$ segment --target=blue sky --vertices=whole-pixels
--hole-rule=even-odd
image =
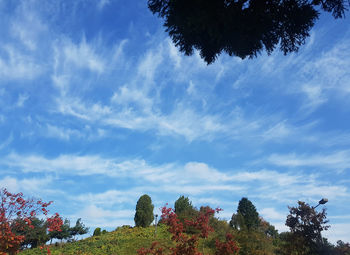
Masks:
[[[263,54],[257,58],[243,60],[222,54],[214,64],[207,66],[197,53],[190,57],[183,56],[174,46],[162,27],[162,21],[148,11],[146,1],[130,1],[114,0],[40,1],[32,0],[14,1],[0,0],[0,186],[15,192],[23,191],[26,195],[55,201],[50,211],[57,212],[73,221],[81,217],[84,223],[93,230],[97,226],[111,230],[120,225],[132,224],[137,199],[145,193],[150,195],[157,209],[167,203],[172,204],[181,195],[189,196],[195,206],[208,205],[225,209],[219,217],[229,220],[242,196],[248,197],[256,206],[260,215],[283,231],[288,205],[294,206],[299,199],[314,205],[323,197],[329,198],[327,207],[331,228],[326,234],[333,243],[339,239],[350,242],[350,99],[350,28],[348,19],[335,20],[329,15],[323,15],[311,32],[311,36],[298,53],[285,56],[277,51],[270,56]]]

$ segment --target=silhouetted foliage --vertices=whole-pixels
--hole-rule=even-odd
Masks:
[[[282,251],[284,251],[280,254],[291,254],[292,251],[296,254],[314,255],[319,254],[328,254],[322,252],[328,249],[325,244],[326,240],[322,238],[321,232],[328,229],[330,227],[327,225],[328,221],[326,218],[326,209],[323,208],[321,212],[317,212],[313,207],[306,203],[298,200],[298,207],[289,207],[290,214],[287,217],[286,224],[290,229],[291,232],[281,235],[281,239],[283,240]]]
[[[151,199],[148,195],[144,195],[139,198],[139,199],[136,206],[136,211],[134,219],[135,222],[135,226],[142,227],[147,227],[153,222],[154,218],[153,211],[154,207]]]
[[[350,255],[350,244],[348,243],[344,243],[343,241],[339,240],[338,239],[337,244],[334,250],[334,254],[337,255]]]
[[[148,6],[151,11],[164,19],[164,25],[175,45],[186,55],[192,55],[195,48],[199,50],[201,57],[209,64],[215,61],[218,55],[223,51],[232,56],[237,56],[241,58],[254,57],[265,49],[269,54],[279,45],[284,54],[298,51],[299,47],[305,43],[305,39],[309,36],[309,32],[320,15],[320,11],[330,12],[336,18],[343,18],[350,0],[225,0],[148,0]]]

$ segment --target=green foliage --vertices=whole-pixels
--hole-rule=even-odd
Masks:
[[[50,240],[51,239],[57,239],[61,240],[61,243],[64,240],[66,240],[72,237],[71,235],[70,228],[70,223],[68,219],[65,219],[63,225],[61,227],[61,231],[53,231],[49,233]]]
[[[94,236],[100,236],[101,234],[101,228],[98,227],[94,230],[93,235]]]
[[[146,195],[141,196],[137,202],[136,209],[135,218],[134,216],[135,226],[140,227],[147,227],[153,222],[154,218],[153,211],[154,207],[151,199],[148,195],[144,194]]]
[[[50,246],[51,252],[52,255],[135,255],[141,247],[147,247],[151,246],[152,242],[157,241],[161,247],[172,247],[173,245],[167,226],[161,224],[157,226],[157,235],[155,238],[154,234],[155,228],[152,226],[146,228],[136,227],[132,228],[128,227],[120,227],[116,230],[103,235],[90,237],[79,241],[60,244],[56,246],[54,245]],[[22,255],[32,255],[43,254],[39,248],[27,250],[20,253]]]
[[[88,233],[89,229],[90,228],[85,227],[85,225],[81,222],[81,218],[79,218],[76,222],[75,226],[70,229],[70,231],[72,235],[73,236],[78,235],[82,235]]]
[[[286,0],[282,1],[274,0],[269,1],[257,0],[238,0],[234,1],[220,0],[148,0],[148,7],[155,14],[165,19],[164,25],[175,45],[186,55],[192,55],[195,49],[199,50],[200,56],[209,64],[214,62],[218,55],[225,52],[231,56],[237,56],[241,58],[256,57],[261,51],[266,50],[269,54],[279,45],[284,54],[298,51],[299,47],[305,43],[305,39],[309,36],[309,32],[320,15],[319,10],[332,13],[335,18],[345,17],[345,11],[350,1],[342,0]]]
[[[81,218],[79,218],[76,222],[75,226],[74,226],[69,229],[70,233],[70,236],[74,237],[73,238],[77,235],[83,235],[88,233],[89,229],[90,228],[85,227],[85,225],[81,222]]]
[[[275,250],[275,247],[273,243],[273,239],[272,238],[268,238],[263,232],[255,230],[256,231],[251,231],[243,230],[237,231],[236,229],[235,235],[236,239],[238,242],[240,246],[240,250],[239,254],[242,255],[252,255],[250,254],[259,255],[273,255]]]
[[[241,248],[239,254],[246,255],[255,254],[257,255],[262,254],[267,255],[274,254],[277,248],[278,242],[278,233],[273,226],[263,219],[258,217],[259,215],[255,207],[251,201],[243,197],[240,201],[237,209],[237,213],[233,214],[229,225],[233,228],[235,236]]]
[[[48,225],[46,221],[35,217],[31,219],[31,221],[33,228],[29,227],[25,222],[24,220],[18,219],[16,221],[17,224],[14,224],[15,226],[14,230],[16,234],[25,236],[25,240],[21,244],[22,248],[27,247],[35,248],[39,246],[44,244],[50,239],[48,234],[47,233]]]
[[[189,210],[192,210],[193,208],[192,204],[188,197],[180,196],[175,202],[174,204],[174,208],[175,212],[178,216],[182,213]]]
[[[259,215],[255,207],[251,201],[244,197],[239,201],[239,204],[237,210],[237,214],[233,215],[231,220],[230,225],[238,229],[242,229],[242,230],[246,229],[249,230],[247,231],[256,229],[260,226],[260,222]]]

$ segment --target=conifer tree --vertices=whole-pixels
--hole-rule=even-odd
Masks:
[[[153,211],[154,207],[152,203],[151,197],[145,194],[146,195],[141,196],[138,201],[136,207],[136,211],[134,219],[135,222],[135,226],[140,227],[147,227],[153,222],[154,218]]]

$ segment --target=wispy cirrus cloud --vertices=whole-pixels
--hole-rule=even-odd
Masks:
[[[74,54],[60,54],[67,46],[57,45],[54,69],[52,80],[60,94],[55,98],[56,105],[56,112],[68,116],[72,116],[81,120],[96,123],[101,127],[106,126],[128,129],[140,132],[155,130],[160,136],[176,136],[183,137],[190,142],[197,140],[206,140],[210,141],[218,137],[228,137],[232,139],[243,138],[254,139],[261,142],[286,138],[294,131],[292,125],[288,124],[286,120],[282,120],[268,116],[249,116],[240,107],[234,107],[229,111],[225,110],[224,114],[211,109],[223,106],[226,110],[227,105],[213,104],[210,99],[202,96],[204,90],[208,90],[208,84],[196,84],[192,81],[184,86],[180,84],[176,89],[186,92],[175,100],[170,97],[163,97],[164,93],[172,93],[171,79],[161,80],[164,74],[170,72],[166,67],[169,59],[178,64],[187,61],[180,59],[174,60],[174,50],[167,40],[161,41],[156,49],[150,49],[133,64],[137,67],[128,70],[127,83],[123,84],[117,82],[114,89],[109,92],[110,96],[104,102],[88,100],[83,100],[86,90],[77,90],[74,83],[90,83],[89,77],[87,81],[81,80],[76,80],[76,74],[65,63],[73,62],[76,66],[81,60],[86,64],[78,64],[89,68],[89,63],[98,58],[101,63],[110,63],[109,69],[114,70],[113,65],[120,66],[119,61],[110,59],[113,54],[105,49],[99,50],[103,55],[97,54],[98,50],[94,50],[97,46],[92,42],[81,41],[77,46],[70,42],[69,47]],[[95,52],[91,58],[77,55],[81,52]],[[122,50],[126,41],[121,41],[118,47],[119,55],[123,55]],[[89,69],[92,73],[96,70],[100,78],[102,70],[106,72],[102,67],[95,70]],[[182,70],[190,68],[188,63],[177,67]],[[202,72],[195,69],[193,72]],[[107,71],[108,75],[115,76]],[[165,112],[164,107],[169,107]],[[113,82],[116,80],[108,78]],[[90,50],[80,50],[81,48]],[[215,77],[215,67],[213,73]],[[174,79],[179,78],[174,75]],[[168,98],[172,102],[167,102]]]
[[[11,144],[14,139],[14,137],[12,133],[5,139],[5,140],[0,142],[0,150],[1,150],[5,148]],[[0,123],[1,121],[1,116],[0,118]]]
[[[282,173],[270,170],[248,171],[240,171],[236,170],[228,171],[221,171],[201,162],[189,162],[185,164],[170,163],[161,165],[151,164],[144,160],[140,159],[119,160],[101,157],[97,155],[75,156],[77,155],[62,155],[55,158],[48,158],[41,156],[30,155],[26,156],[12,153],[0,160],[0,164],[5,168],[14,170],[19,169],[25,173],[54,173],[59,175],[82,176],[98,175],[108,177],[142,180],[151,185],[148,189],[153,190],[152,185],[155,183],[163,187],[161,191],[173,193],[178,190],[190,194],[203,194],[209,191],[213,192],[221,190],[234,191],[248,191],[253,193],[259,191],[260,196],[272,199],[287,201],[293,200],[296,197],[303,197],[311,198],[319,196],[323,194],[327,195],[331,198],[349,196],[347,188],[343,185],[339,184],[329,185],[322,182],[319,176],[312,174],[290,172]]]
[[[35,78],[43,72],[42,67],[33,57],[22,52],[10,45],[0,47],[0,74],[1,80],[7,79],[12,80],[31,80]]]
[[[334,152],[318,154],[305,154],[299,155],[294,153],[292,154],[273,154],[268,157],[268,162],[272,164],[280,166],[293,167],[319,167],[333,170],[338,172],[343,171],[350,168],[350,151],[346,150],[341,150],[343,151],[338,151]]]

